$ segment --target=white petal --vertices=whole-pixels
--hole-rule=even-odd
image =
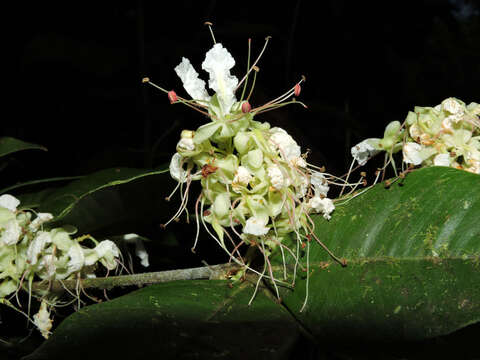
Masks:
[[[452,114],[463,113],[464,111],[464,107],[458,102],[453,98],[449,98],[445,100],[441,103],[443,110],[448,112]]]
[[[295,141],[285,130],[281,128],[275,127],[270,130],[271,135],[269,139],[269,142],[272,149],[274,151],[278,150],[282,156],[286,161],[296,161],[301,155],[301,151],[300,147]]]
[[[309,201],[308,205],[317,211],[317,212],[322,213],[325,219],[330,220],[331,216],[330,214],[334,211],[335,207],[332,200],[328,198],[320,198],[322,197],[316,195],[312,198]]]
[[[32,241],[29,246],[27,250],[27,260],[31,265],[35,265],[38,260],[38,255],[42,252],[46,245],[52,242],[51,235],[47,232],[43,231],[39,231],[36,236]]]
[[[270,182],[275,189],[279,190],[283,188],[285,184],[284,179],[282,172],[278,166],[279,165],[272,165],[267,168],[268,177],[269,175]]]
[[[56,260],[54,256],[50,254],[47,254],[42,257],[40,261],[40,266],[45,269],[46,275],[47,278],[51,279],[55,276],[56,270],[55,260]]]
[[[182,151],[192,151],[195,149],[195,145],[193,139],[191,138],[182,138],[177,144],[177,150]]]
[[[326,179],[322,173],[318,172],[312,172],[311,179],[311,184],[314,186],[315,194],[319,196],[321,195],[326,196],[329,190],[329,186]]]
[[[247,168],[243,166],[239,166],[235,174],[233,181],[233,183],[238,184],[243,186],[247,186],[252,179],[252,176]]]
[[[85,258],[84,253],[82,248],[78,243],[74,243],[70,248],[67,254],[70,258],[70,259],[67,265],[69,273],[71,273],[79,271],[85,264]]]
[[[403,161],[408,164],[409,163],[415,165],[419,165],[422,163],[423,159],[421,155],[422,146],[419,144],[411,142],[407,142],[403,147]]]
[[[172,157],[169,168],[171,177],[179,182],[186,182],[187,178],[187,173],[182,167],[182,162],[183,158],[179,153],[175,153]]]
[[[111,254],[115,257],[118,257],[120,252],[118,248],[115,243],[110,240],[102,240],[95,248],[95,250],[100,258],[103,257],[108,256],[106,255]]]
[[[187,58],[182,57],[182,61],[176,68],[175,66],[175,71],[180,78],[187,93],[195,100],[202,100],[209,101],[210,97],[207,92],[205,86],[205,81],[198,78],[199,74],[195,70]]]
[[[358,163],[361,167],[367,163],[368,159],[380,152],[380,151],[374,148],[375,147],[371,145],[372,140],[377,140],[379,139],[375,139],[371,138],[372,139],[366,139],[361,142],[353,147],[351,148],[351,152],[352,156]]]
[[[15,212],[17,207],[20,203],[20,201],[13,196],[8,194],[5,194],[0,196],[0,207],[4,207],[13,212]]]
[[[245,234],[249,234],[257,236],[261,236],[266,234],[269,230],[266,226],[266,221],[262,219],[254,217],[250,217],[246,222],[245,226],[243,228],[243,233]]]
[[[34,219],[29,225],[30,230],[35,231],[36,231],[40,228],[43,223],[47,222],[53,219],[53,215],[49,213],[37,213],[37,218]]]
[[[449,153],[444,153],[436,155],[433,161],[434,165],[439,166],[450,166],[451,158]]]
[[[45,339],[48,339],[52,325],[52,320],[48,317],[50,317],[50,314],[47,309],[47,303],[44,301],[42,301],[39,311],[35,314],[33,316],[33,321],[42,335]]]
[[[1,240],[4,244],[9,245],[17,244],[20,239],[21,232],[21,228],[16,219],[10,219],[6,224],[1,237]]]
[[[234,91],[238,84],[238,79],[230,74],[230,70],[235,64],[235,60],[227,50],[220,43],[216,43],[207,53],[201,68],[208,72],[210,76],[209,83],[209,87],[216,92],[220,104],[225,115],[230,112],[231,107],[236,101]]]

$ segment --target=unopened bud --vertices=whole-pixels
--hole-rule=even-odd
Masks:
[[[171,104],[175,103],[177,100],[177,96],[175,92],[176,91],[170,90],[172,91],[169,91],[167,95],[169,100]]]
[[[243,103],[241,107],[242,112],[245,113],[249,113],[251,110],[251,106],[248,101],[247,101],[243,102]]]
[[[294,88],[294,94],[297,98],[299,96],[301,91],[301,87],[299,83],[297,83]]]

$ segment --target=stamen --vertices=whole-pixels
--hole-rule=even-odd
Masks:
[[[247,72],[246,74],[238,84],[236,88],[235,87],[235,91],[239,88],[241,84],[245,81],[249,74],[253,69],[253,67],[257,64],[264,52],[270,39],[271,39],[271,36],[267,36],[265,40],[265,42],[264,46],[259,55],[255,61],[252,66]]]
[[[211,22],[207,21],[203,23],[205,24],[204,25],[208,26],[209,29],[213,40],[213,43],[216,44],[216,42],[212,28],[213,24]]]
[[[244,86],[242,92],[241,96],[240,101],[243,101],[248,81],[248,74],[250,67],[251,48],[251,38],[249,38],[248,41],[248,47],[247,66],[247,72]]]

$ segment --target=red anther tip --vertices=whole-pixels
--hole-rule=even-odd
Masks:
[[[248,101],[246,101],[242,104],[241,109],[243,113],[249,113],[251,110],[251,106]]]
[[[177,100],[177,96],[175,92],[175,91],[172,90],[167,93],[167,95],[169,100],[171,104],[175,103]]]
[[[300,84],[297,83],[294,88],[294,94],[297,98],[298,97],[301,91],[301,87]]]

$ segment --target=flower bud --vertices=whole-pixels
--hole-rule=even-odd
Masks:
[[[175,92],[175,91],[172,90],[167,93],[167,95],[169,100],[171,104],[175,103],[177,100],[177,96]]]
[[[242,103],[241,109],[243,113],[249,113],[251,110],[251,106],[248,101],[246,101]]]
[[[301,91],[301,87],[299,83],[297,83],[294,88],[294,94],[297,98],[298,97]]]

